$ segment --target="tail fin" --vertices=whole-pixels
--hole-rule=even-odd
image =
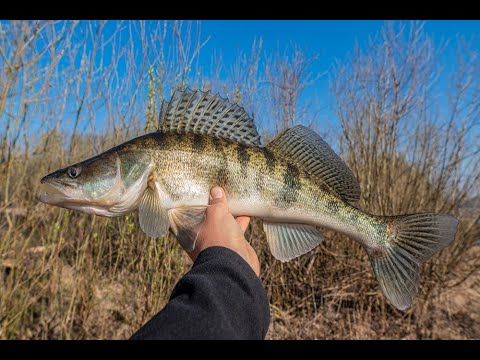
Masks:
[[[418,291],[420,280],[420,274],[422,266],[428,259],[451,243],[455,238],[458,222],[453,216],[445,214],[424,213],[420,214],[387,217],[383,219],[387,223],[386,240],[382,248],[369,249],[369,255],[374,272],[383,292],[392,305],[401,310],[405,310],[410,307]]]

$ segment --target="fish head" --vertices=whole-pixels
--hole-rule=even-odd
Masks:
[[[45,188],[45,192],[38,198],[44,203],[84,212],[105,216],[116,216],[130,211],[140,197],[141,187],[146,185],[146,171],[149,165],[128,153],[121,156],[115,151],[108,151],[102,154],[78,163],[58,170],[42,178],[41,182]]]

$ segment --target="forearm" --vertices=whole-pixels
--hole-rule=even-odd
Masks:
[[[260,280],[246,262],[236,253],[224,247],[210,247],[200,253],[191,269],[179,282],[172,293],[169,303],[134,335],[131,339],[264,339],[269,326],[269,306],[266,292]]]

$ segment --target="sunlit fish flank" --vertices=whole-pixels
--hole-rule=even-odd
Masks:
[[[189,251],[194,249],[197,235],[205,216],[210,188],[216,185],[223,187],[228,195],[230,210],[234,216],[245,215],[261,218],[271,253],[281,261],[288,261],[309,252],[321,243],[323,238],[318,225],[347,235],[361,244],[367,251],[380,286],[390,303],[402,310],[410,307],[418,291],[421,267],[429,258],[451,243],[455,237],[458,222],[452,215],[431,213],[391,216],[376,216],[362,211],[356,204],[360,197],[359,184],[349,168],[321,137],[309,128],[296,126],[285,131],[264,147],[253,121],[242,108],[210,92],[185,90],[175,92],[170,101],[162,106],[158,131],[135,138],[94,157],[51,173],[41,180],[48,190],[39,199],[45,203],[104,216],[119,216],[138,209],[140,226],[148,236],[163,237],[170,231],[175,235],[182,247]]]

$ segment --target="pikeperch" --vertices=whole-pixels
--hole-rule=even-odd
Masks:
[[[189,251],[194,250],[196,237],[205,217],[210,187],[218,185],[226,190],[231,213],[235,216],[244,215],[261,218],[270,249],[275,258],[281,261],[288,261],[312,250],[323,241],[318,225],[346,234],[360,243],[367,251],[375,274],[386,297],[397,308],[403,310],[410,307],[418,291],[421,267],[429,258],[451,243],[455,237],[458,222],[452,215],[429,213],[393,216],[377,216],[366,213],[355,205],[361,196],[358,181],[342,160],[317,133],[303,126],[295,126],[285,131],[266,146],[262,146],[254,122],[243,109],[210,92],[185,90],[175,92],[170,101],[162,104],[158,131],[135,138],[92,158],[56,171],[44,177],[41,182],[47,185],[47,192],[41,195],[40,200],[45,203],[104,216],[119,216],[138,209],[140,226],[146,234],[152,237],[166,236],[169,230],[174,234],[183,248]]]

